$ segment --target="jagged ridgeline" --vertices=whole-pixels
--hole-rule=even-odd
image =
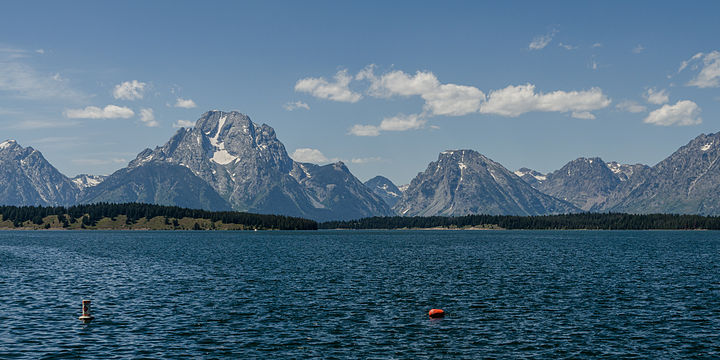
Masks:
[[[98,204],[78,205],[69,207],[17,206],[0,206],[0,228],[47,229],[139,229],[162,230],[248,230],[252,229],[269,230],[317,230],[318,224],[314,221],[302,218],[277,215],[267,215],[227,211],[217,212],[177,207],[138,203],[115,204],[109,203],[96,203]]]
[[[608,162],[598,157],[574,159],[558,170],[544,174],[526,167],[513,172],[473,149],[445,150],[407,185],[397,186],[381,175],[362,183],[342,162],[320,165],[295,161],[288,154],[272,127],[254,122],[246,114],[213,110],[203,114],[191,128],[181,128],[162,146],[142,151],[125,167],[108,176],[82,174],[70,179],[52,166],[37,149],[21,146],[14,140],[0,141],[0,204],[19,206],[68,206],[99,203],[145,203],[211,211],[234,211],[306,218],[318,221],[338,221],[380,216],[461,216],[475,214],[530,216],[588,212],[605,213],[720,215],[720,133],[700,135],[654,166]]]

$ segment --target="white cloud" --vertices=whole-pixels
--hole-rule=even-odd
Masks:
[[[563,43],[559,43],[558,46],[563,48],[567,50],[573,50],[577,48],[576,46],[571,46],[573,45]]]
[[[139,116],[144,125],[148,127],[155,127],[159,126],[159,124],[155,119],[153,109],[149,108],[145,108],[140,110],[140,112]]]
[[[432,72],[417,71],[415,75],[410,75],[398,70],[389,72],[377,77],[374,73],[374,65],[369,65],[356,76],[356,80],[369,80],[371,84],[368,92],[371,96],[388,98],[397,95],[403,96],[422,95],[435,91],[441,84]]]
[[[642,53],[645,49],[641,44],[638,44],[637,46],[632,49],[632,52],[636,54]]]
[[[598,42],[595,43],[591,45],[592,48],[596,48],[603,47],[603,44]]]
[[[0,59],[5,60],[12,60],[25,58],[29,57],[29,51],[24,49],[15,48],[7,47],[2,47],[0,50]]]
[[[392,117],[384,118],[378,126],[372,125],[366,125],[356,124],[350,129],[349,134],[357,136],[379,136],[381,131],[404,131],[423,128],[426,123],[421,114],[411,114],[409,115],[399,114]]]
[[[374,66],[367,67],[355,77],[359,80],[367,80],[371,82],[368,92],[371,96],[388,98],[396,95],[403,96],[421,96],[425,101],[424,110],[434,115],[460,116],[479,111],[481,103],[486,99],[484,93],[475,87],[455,84],[441,84],[433,73],[425,71],[417,71],[413,76],[398,70],[389,72],[378,77],[374,73]]]
[[[134,116],[134,112],[130,108],[113,105],[108,105],[103,108],[92,106],[85,107],[84,109],[69,109],[64,112],[64,115],[69,118],[96,119],[123,118],[127,119]]]
[[[495,114],[504,116],[515,117],[525,113],[533,111],[556,112],[571,112],[582,113],[607,107],[611,102],[598,87],[583,91],[556,91],[548,93],[535,93],[535,86],[531,84],[526,85],[512,86],[490,92],[487,102],[483,104],[480,111],[487,114]]]
[[[380,134],[380,130],[377,126],[369,125],[364,125],[356,124],[349,130],[349,134],[357,136],[377,136]]]
[[[669,95],[665,89],[658,91],[654,88],[648,88],[646,92],[643,96],[648,102],[654,104],[658,105],[666,103],[669,101]]]
[[[422,128],[425,124],[426,120],[422,119],[420,115],[416,114],[406,115],[400,114],[393,117],[383,119],[379,127],[380,130],[387,131],[403,131]]]
[[[177,108],[182,108],[189,109],[194,108],[197,106],[195,102],[191,99],[187,99],[177,98],[176,102],[173,106]]]
[[[295,161],[309,163],[326,163],[330,161],[321,151],[317,149],[307,148],[297,148],[291,156]]]
[[[384,131],[402,131],[423,128],[427,122],[425,118],[429,116],[461,116],[473,113],[493,114],[513,117],[533,111],[570,113],[573,118],[594,119],[595,115],[589,112],[610,106],[611,100],[598,88],[580,91],[555,91],[547,93],[536,93],[534,84],[511,86],[491,92],[488,97],[478,87],[448,83],[443,85],[431,71],[418,71],[411,75],[398,69],[379,75],[375,75],[375,65],[368,65],[354,77],[356,81],[369,81],[367,95],[378,98],[390,98],[394,96],[420,96],[424,101],[423,112],[419,114],[394,116],[383,119],[379,125],[359,124],[353,125],[348,134],[359,136],[377,136]],[[342,70],[343,83],[349,83],[347,72]],[[314,81],[319,79],[308,78],[299,81],[296,90],[303,81],[310,79]],[[316,87],[308,85],[308,90]],[[328,83],[321,78],[321,82]]]
[[[689,60],[683,61],[682,61],[680,66],[678,70],[678,73],[682,71],[690,65],[690,64],[703,57],[704,53],[700,52],[691,57]],[[692,66],[695,70],[697,69],[697,65]]]
[[[425,109],[434,115],[460,116],[479,111],[481,105],[485,100],[485,94],[475,87],[469,86],[450,84],[439,85],[436,91],[422,95],[426,102]]]
[[[375,162],[380,162],[384,161],[384,159],[380,157],[367,157],[363,158],[352,158],[349,163],[358,164],[363,164]]]
[[[69,87],[66,81],[65,81],[55,74],[46,74],[40,73],[30,66],[19,62],[4,62],[0,59],[0,92],[7,92],[16,97],[27,99],[52,99],[78,101],[85,98],[85,95]]]
[[[531,42],[528,46],[529,50],[540,50],[544,48],[550,43],[557,32],[557,30],[554,30],[549,33],[544,35],[536,36]]]
[[[702,123],[702,120],[699,115],[701,111],[697,104],[692,101],[686,100],[682,100],[673,105],[667,104],[658,109],[653,111],[645,118],[644,123],[662,126],[678,125],[679,126],[696,125]]]
[[[21,121],[13,125],[9,126],[9,128],[25,130],[35,129],[50,128],[58,128],[71,127],[81,124],[77,121],[64,121],[42,120],[24,120],[26,121]]]
[[[36,49],[35,52],[41,55],[45,54],[45,50],[43,49]]]
[[[123,82],[115,86],[113,91],[113,95],[115,99],[129,100],[133,100],[142,99],[144,95],[144,91],[146,83],[137,81],[137,80]]]
[[[589,112],[585,111],[583,112],[572,112],[570,116],[577,119],[592,120],[596,119],[595,115]]]
[[[678,71],[679,72],[691,65],[691,69],[696,70],[701,67],[700,72],[686,84],[689,86],[695,86],[701,88],[716,87],[720,87],[720,52],[716,50],[706,54],[702,53],[698,53],[686,61],[683,61]],[[699,60],[703,61],[698,65]]]
[[[362,95],[356,93],[349,89],[349,84],[352,78],[345,69],[337,72],[334,78],[336,82],[329,82],[323,78],[312,78],[310,77],[298,80],[295,86],[295,91],[308,93],[315,97],[334,101],[355,103],[361,99]]]
[[[296,109],[303,109],[310,110],[310,108],[308,104],[301,101],[297,101],[293,102],[289,102],[283,105],[283,108],[288,111],[292,111]]]
[[[184,120],[177,120],[173,125],[174,128],[179,128],[184,127],[189,128],[194,126],[194,124],[192,121]]]
[[[647,110],[646,106],[638,104],[637,102],[628,100],[626,100],[617,104],[616,108],[620,110],[632,113],[639,113],[647,111]]]

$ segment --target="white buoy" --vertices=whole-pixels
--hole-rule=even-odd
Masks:
[[[82,315],[78,318],[81,320],[86,323],[89,322],[95,318],[90,314],[90,305],[91,301],[89,300],[82,300]]]

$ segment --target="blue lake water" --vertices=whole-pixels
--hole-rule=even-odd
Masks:
[[[310,358],[427,358],[544,357],[554,358],[639,357],[645,358],[720,357],[720,232],[526,231],[329,231],[307,232],[198,232],[0,231],[0,358]],[[82,299],[91,299],[95,321],[85,325],[79,319]],[[430,320],[427,314],[431,308],[443,308],[448,315],[442,320]]]

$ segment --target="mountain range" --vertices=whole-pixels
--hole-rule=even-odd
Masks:
[[[509,215],[538,215],[577,212],[577,208],[569,203],[542,193],[499,164],[473,150],[442,151],[437,161],[430,163],[425,171],[414,178],[393,209],[399,214],[405,216],[431,216],[435,215],[452,216],[472,214]]]
[[[377,176],[362,184],[341,161],[325,165],[297,162],[290,157],[271,126],[255,123],[246,115],[237,112],[209,111],[201,116],[192,128],[181,128],[164,145],[142,151],[125,167],[108,176],[82,174],[70,179],[52,166],[39,151],[10,140],[0,143],[0,205],[68,205],[99,202],[141,202],[213,210],[230,210],[298,216],[319,220],[346,220],[372,216],[454,216],[472,214],[538,215],[581,212],[676,213],[720,216],[720,133],[699,136],[654,166],[608,162],[596,157],[574,159],[560,169],[546,174],[525,167],[513,172],[474,150],[445,150],[407,185],[397,186],[385,177]]]

